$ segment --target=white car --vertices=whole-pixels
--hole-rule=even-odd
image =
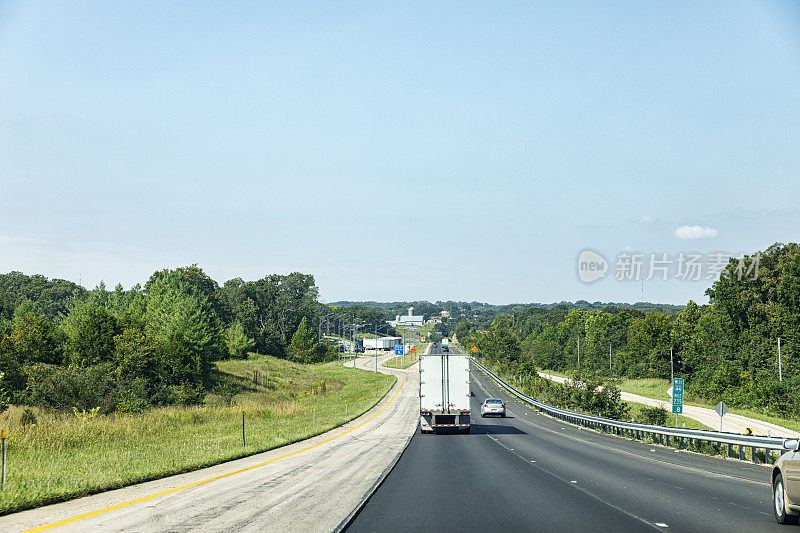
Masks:
[[[481,407],[481,417],[484,418],[489,415],[494,415],[506,418],[506,407],[504,403],[501,399],[491,398],[487,398],[483,403]]]
[[[774,516],[779,524],[797,524],[800,518],[800,439],[785,439],[783,446],[788,451],[782,454],[773,467],[771,478]]]

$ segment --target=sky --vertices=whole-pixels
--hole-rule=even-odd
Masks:
[[[0,2],[0,272],[18,271],[72,280],[87,286],[143,283],[156,270],[196,263],[221,284],[229,278],[257,279],[271,273],[313,273],[323,300],[473,300],[497,303],[600,301],[706,302],[718,255],[752,254],[777,242],[797,242],[800,221],[800,3],[792,2],[281,2]],[[578,257],[590,249],[606,263],[604,275],[588,284],[581,280]],[[681,278],[677,258],[695,254],[704,269],[697,280]],[[642,260],[641,275],[625,267],[634,256]]]

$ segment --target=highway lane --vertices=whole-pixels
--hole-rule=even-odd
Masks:
[[[472,407],[474,424],[470,435],[415,435],[398,464],[351,524],[350,531],[372,531],[454,529],[477,531],[501,530],[522,531],[606,530],[633,531],[660,529],[667,531],[781,531],[772,517],[768,467],[653,446],[569,425],[543,415],[509,398],[492,380],[476,369],[472,375]],[[480,419],[479,412],[481,400],[492,395],[507,400],[509,419]]]

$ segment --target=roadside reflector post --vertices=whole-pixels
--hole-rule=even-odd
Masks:
[[[2,441],[2,475],[0,483],[0,490],[4,490],[5,485],[6,481],[6,459],[7,455],[6,440],[6,430],[2,429],[0,432],[0,438]]]
[[[345,417],[347,417],[347,412],[348,408],[347,404],[345,404]]]
[[[315,423],[315,409],[312,408],[312,427]]]
[[[245,445],[245,412],[243,409],[242,414],[242,441],[244,447]]]

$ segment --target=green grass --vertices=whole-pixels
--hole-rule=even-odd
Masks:
[[[540,371],[546,374],[564,378],[566,378],[570,377],[569,375],[563,372],[554,370],[544,369]]]
[[[419,359],[419,355],[427,350],[428,343],[424,343],[416,346],[417,350],[414,354],[406,354],[405,359],[401,356],[394,357],[384,362],[383,366],[389,368],[394,368],[398,369],[402,368],[406,368],[416,363]],[[404,360],[406,364],[403,364]]]
[[[713,429],[695,420],[678,414],[678,422],[677,427],[682,427],[694,429],[712,430]],[[640,418],[638,413],[647,406],[635,402],[631,402],[625,401],[630,410],[630,419],[639,420]],[[667,419],[666,426],[670,426],[674,427],[675,421],[675,414],[670,413]]]
[[[218,362],[218,379],[241,386],[243,390],[228,407],[220,396],[209,394],[203,406],[158,408],[142,413],[99,416],[85,423],[72,414],[37,411],[36,425],[21,426],[22,407],[13,406],[0,416],[0,426],[8,431],[8,474],[6,488],[0,495],[0,513],[7,513],[188,471],[275,448],[322,433],[364,413],[377,403],[395,382],[395,377],[345,368],[337,364],[302,365],[266,356],[251,356],[251,359]],[[242,411],[245,412],[246,446],[242,446]],[[316,420],[312,426],[312,409],[316,409]],[[258,383],[254,383],[253,371],[258,371]]]
[[[619,385],[620,390],[652,398],[668,401],[670,396],[666,392],[671,383],[669,379],[624,379]],[[800,420],[788,419],[763,413],[750,409],[729,406],[729,412],[735,414],[771,423],[796,431],[800,431]],[[687,389],[685,393],[684,404],[713,409],[717,403],[691,394],[691,390]]]
[[[667,390],[672,382],[668,379],[647,378],[637,379],[626,379],[619,381],[618,386],[621,391],[631,393],[650,398],[666,401],[670,400]],[[735,414],[771,423],[796,431],[800,431],[800,421],[792,419],[783,418],[750,409],[729,406],[729,412]],[[688,387],[685,392],[684,404],[712,409],[718,402],[705,399],[692,394]],[[544,373],[565,377],[570,375],[560,372],[547,370],[543,370]],[[687,422],[687,427],[691,427]]]

